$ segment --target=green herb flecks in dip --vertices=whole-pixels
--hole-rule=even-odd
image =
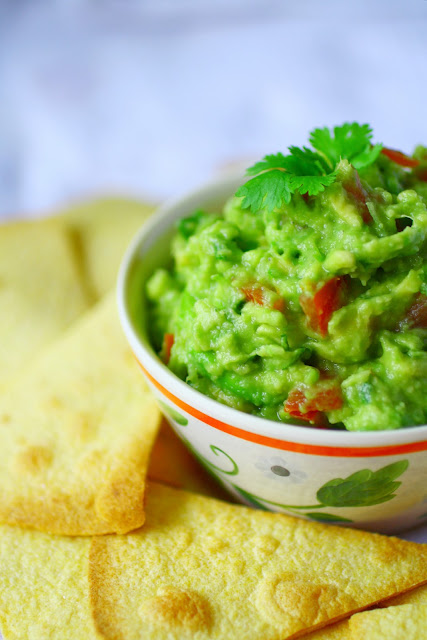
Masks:
[[[371,143],[371,128],[354,123],[333,129],[316,129],[309,138],[313,149],[290,147],[288,155],[279,154],[268,156],[247,171],[253,178],[244,184],[217,215],[197,211],[179,223],[172,245],[173,267],[156,271],[146,285],[151,314],[149,324],[153,344],[172,371],[197,390],[232,407],[269,419],[304,424],[345,426],[349,431],[390,429],[427,423],[427,149],[420,146],[412,157]]]

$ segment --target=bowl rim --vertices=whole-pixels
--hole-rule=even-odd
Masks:
[[[425,441],[427,451],[427,424],[390,430],[366,431],[336,431],[273,421],[236,410],[209,397],[192,388],[168,369],[153,350],[146,336],[141,337],[133,324],[129,310],[127,291],[131,270],[136,261],[140,261],[144,255],[144,242],[148,245],[146,250],[152,246],[151,238],[161,230],[169,230],[172,224],[167,224],[170,218],[182,216],[176,210],[188,213],[198,207],[197,201],[217,197],[222,192],[231,194],[246,179],[240,171],[231,171],[227,174],[206,182],[199,187],[167,201],[157,209],[135,234],[123,257],[118,274],[116,294],[120,321],[126,337],[140,365],[153,384],[202,414],[214,417],[227,425],[235,425],[252,434],[277,440],[330,447],[385,447]]]

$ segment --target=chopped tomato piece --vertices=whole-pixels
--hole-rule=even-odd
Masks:
[[[241,290],[245,296],[247,301],[263,306],[265,301],[264,300],[264,292],[262,287],[255,285],[251,286],[243,287]]]
[[[343,406],[343,401],[341,391],[338,386],[331,386],[331,387],[320,390],[315,397],[309,401],[309,405],[314,404],[318,410],[323,411],[330,411],[339,409]]]
[[[367,224],[371,223],[373,219],[366,202],[370,199],[368,193],[361,184],[360,178],[358,172],[355,170],[353,174],[353,179],[346,180],[343,184],[344,188],[350,196],[352,196],[364,222]]]
[[[423,168],[421,168],[415,172],[416,174],[416,176],[419,180],[427,182],[427,167]]]
[[[303,390],[296,388],[291,391],[284,406],[285,411],[293,417],[311,422],[319,422],[322,416],[321,413],[341,408],[343,403],[341,391],[339,387],[335,385],[327,388],[322,388],[315,394],[313,398],[307,399]]]
[[[284,313],[285,309],[285,302],[283,298],[280,298],[273,303],[273,307],[274,309],[279,311],[282,313]]]
[[[289,394],[284,407],[285,411],[293,417],[315,423],[320,416],[320,411],[305,409],[304,405],[307,401],[303,391],[294,388]]]
[[[165,364],[168,364],[170,359],[171,354],[171,350],[173,346],[174,342],[174,334],[168,333],[167,332],[164,336],[163,343],[163,357]]]
[[[409,324],[410,328],[427,328],[427,296],[420,293],[418,293],[414,301],[411,306],[406,313],[405,318],[405,323]]]
[[[383,147],[381,153],[389,158],[390,160],[403,167],[414,168],[420,164],[419,160],[410,157],[400,151]]]
[[[263,306],[265,306],[267,302],[265,295],[266,289],[259,285],[249,285],[241,288],[242,293],[244,294],[247,301]],[[285,309],[285,302],[282,297],[273,302],[272,308],[281,312],[284,313]]]
[[[334,277],[328,281],[312,296],[305,294],[300,295],[300,304],[308,320],[309,325],[313,330],[318,331],[323,335],[327,334],[329,320],[335,311],[343,306],[343,291],[345,287],[345,279],[342,277]]]

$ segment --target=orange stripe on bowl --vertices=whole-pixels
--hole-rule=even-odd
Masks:
[[[282,450],[313,455],[335,457],[369,457],[399,455],[423,451],[427,450],[427,441],[423,441],[399,445],[394,445],[378,447],[335,447],[296,443],[260,435],[235,427],[209,416],[189,405],[177,397],[164,387],[145,369],[137,359],[139,365],[144,373],[154,385],[158,389],[175,404],[197,419],[221,431],[247,441]]]

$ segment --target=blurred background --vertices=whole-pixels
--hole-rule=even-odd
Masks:
[[[426,89],[427,0],[291,0],[0,0],[0,218],[20,215],[33,216],[99,194],[132,195],[156,202],[184,192],[235,162],[247,162],[292,144],[303,145],[312,127],[339,124],[348,119],[372,124],[376,140],[409,153],[417,142],[427,142]]]

